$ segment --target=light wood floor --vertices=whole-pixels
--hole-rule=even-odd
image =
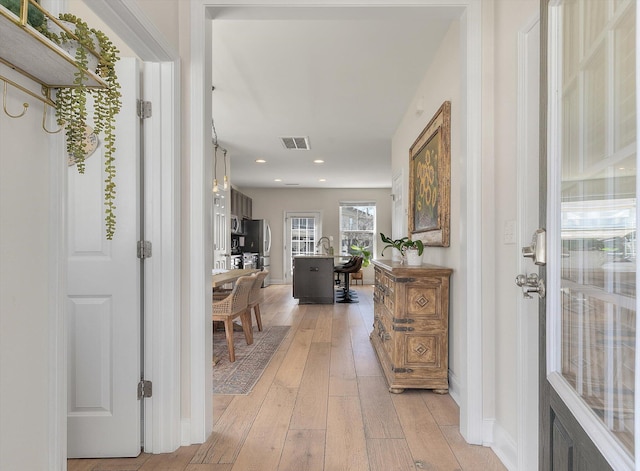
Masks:
[[[373,321],[372,286],[358,286],[359,304],[299,305],[291,296],[291,286],[273,285],[266,289],[261,311],[264,325],[292,325],[290,331],[251,393],[245,396],[213,396],[215,424],[213,434],[206,443],[182,448],[171,454],[155,455],[144,454],[134,459],[68,460],[68,471],[320,471],[324,470],[357,471],[424,470],[436,471],[475,470],[489,471],[506,469],[490,449],[466,444],[459,432],[458,407],[449,395],[438,395],[426,390],[408,390],[398,395],[390,394],[368,337]]]

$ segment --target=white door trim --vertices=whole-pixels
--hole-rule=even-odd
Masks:
[[[154,242],[154,259],[148,271],[148,295],[149,309],[155,309],[154,315],[158,320],[153,329],[147,326],[145,336],[149,344],[146,356],[146,370],[157,377],[154,383],[157,398],[145,405],[147,424],[148,451],[154,453],[174,451],[181,444],[175,432],[180,429],[180,344],[179,207],[180,156],[179,135],[180,98],[179,89],[179,55],[162,39],[163,35],[147,18],[136,2],[120,0],[94,0],[86,4],[136,52],[143,61],[159,62],[155,77],[146,92],[157,100],[154,122],[148,132],[148,141],[154,142],[155,160],[160,165],[150,170],[158,179],[146,187],[154,200],[148,199],[148,238]],[[66,330],[64,309],[66,269],[66,167],[61,136],[55,136],[56,145],[51,146],[51,182],[50,229],[49,238],[51,250],[50,273],[50,346],[49,460],[53,471],[66,470],[67,448],[66,378],[67,374],[66,351]],[[51,11],[63,11],[66,1],[52,0],[44,6]],[[155,209],[150,206],[151,200],[156,205]]]
[[[463,108],[463,159],[463,215],[465,232],[461,238],[464,273],[460,273],[457,279],[466,294],[462,317],[466,320],[459,333],[461,339],[463,364],[460,376],[462,384],[457,397],[460,401],[460,429],[468,443],[483,444],[483,411],[484,395],[494,396],[495,387],[492,381],[484,382],[482,335],[485,309],[482,287],[475,280],[482,280],[483,201],[482,197],[483,143],[483,121],[493,117],[482,114],[483,100],[482,59],[483,55],[482,26],[482,2],[475,0],[461,0],[454,5],[464,10],[460,17],[464,63]],[[211,350],[211,334],[209,313],[210,298],[211,232],[206,223],[211,204],[206,197],[210,192],[207,187],[210,174],[206,156],[211,154],[210,138],[206,133],[211,111],[209,92],[211,85],[210,57],[211,53],[211,20],[216,6],[228,6],[229,2],[222,0],[193,0],[191,12],[191,53],[190,114],[191,130],[190,191],[190,300],[190,336],[191,410],[190,437],[191,443],[200,443],[207,439],[213,427],[211,398],[212,374],[210,366]],[[442,5],[442,0],[416,0],[412,5]],[[376,6],[398,6],[390,0],[375,1]],[[306,0],[302,2],[295,2],[295,6],[317,6],[317,2]],[[322,6],[340,6],[345,3],[336,0],[327,0]],[[255,5],[247,0],[232,2],[237,7]],[[492,102],[494,97],[488,95],[487,102]]]
[[[190,377],[190,419],[183,429],[189,436],[183,436],[183,444],[202,443],[207,439],[213,429],[213,408],[212,401],[213,387],[211,366],[212,350],[212,339],[211,318],[207,314],[211,312],[211,270],[213,266],[212,229],[208,223],[212,202],[209,197],[211,190],[208,186],[213,178],[211,159],[205,157],[213,154],[213,147],[208,133],[211,116],[211,105],[210,92],[212,84],[212,76],[209,58],[212,52],[211,41],[211,15],[201,0],[191,1],[191,29],[190,100],[189,104],[191,121],[190,132],[191,151],[189,162],[189,258],[189,305]]]
[[[485,253],[483,222],[484,207],[494,203],[483,200],[483,169],[486,165],[484,160],[493,157],[485,155],[483,136],[483,122],[493,121],[493,114],[483,113],[483,108],[488,106],[483,100],[483,29],[482,2],[469,0],[460,22],[463,65],[462,75],[466,80],[463,92],[462,115],[467,117],[462,129],[465,158],[461,158],[463,174],[462,178],[461,211],[462,227],[467,228],[461,236],[462,252],[462,267],[466,268],[457,279],[466,294],[466,303],[461,303],[463,323],[460,334],[463,363],[459,376],[461,384],[458,394],[460,410],[460,432],[469,444],[482,444],[486,442],[483,415],[485,396],[494,398],[495,384],[491,381],[485,382],[485,351],[490,345],[483,345],[485,310],[490,311],[485,304],[481,280],[491,279],[483,275],[483,256],[490,260],[493,254]],[[487,102],[493,102],[492,89],[488,92]]]
[[[176,118],[179,114],[179,66],[173,62],[145,62],[143,77],[143,99],[152,101],[153,115],[144,134],[145,158],[145,189],[146,193],[145,230],[146,238],[152,242],[153,252],[152,257],[146,260],[145,297],[145,358],[144,364],[145,378],[152,381],[155,393],[152,398],[145,400],[145,453],[166,453],[174,451],[181,445],[180,422],[180,400],[181,396],[180,369],[180,220],[179,212],[180,186],[179,136]]]
[[[539,86],[539,74],[530,70],[528,65],[532,55],[539,60],[539,42],[531,40],[537,29],[539,37],[540,18],[537,13],[534,18],[527,22],[518,32],[517,156],[517,208],[516,253],[520,253],[520,248],[529,244],[533,231],[538,225],[538,210],[539,200],[530,201],[527,189],[530,188],[528,162],[539,162],[539,154],[531,155],[529,143],[531,137],[529,118],[533,113],[539,113],[539,100],[532,104],[529,99],[531,87]],[[538,469],[538,337],[535,333],[532,340],[531,323],[538,325],[538,299],[526,299],[518,294],[517,309],[517,369],[516,373],[517,395],[517,469],[523,471]],[[518,273],[529,273],[534,265],[522,257],[518,257]],[[535,206],[535,227],[531,227],[531,208]],[[534,139],[539,140],[539,133],[536,129]],[[538,185],[537,179],[533,184]]]

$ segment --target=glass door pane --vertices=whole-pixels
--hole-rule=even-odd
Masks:
[[[290,280],[292,279],[294,257],[300,255],[313,255],[316,251],[316,244],[320,237],[320,215],[317,213],[295,214],[290,213],[286,215],[286,221],[288,221],[287,230],[287,237],[289,242],[287,247],[285,265],[287,271],[285,277]]]
[[[636,142],[636,105],[635,46],[636,1],[572,0],[563,3],[561,32],[563,63],[559,92],[561,127],[561,222],[562,256],[561,271],[560,373],[628,453],[634,456],[635,400],[636,301],[636,181],[637,165]]]

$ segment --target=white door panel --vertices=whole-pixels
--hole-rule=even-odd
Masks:
[[[228,222],[230,209],[228,204],[230,191],[220,188],[218,193],[214,193],[212,206],[213,216],[212,226],[213,240],[213,269],[218,270],[222,270],[231,268],[228,262],[231,253],[230,246],[230,230]]]
[[[540,271],[547,282],[547,298],[541,302],[540,336],[547,344],[541,344],[541,469],[618,470],[638,470],[637,449],[638,407],[634,392],[639,381],[637,370],[637,322],[636,231],[638,186],[637,179],[638,158],[637,154],[636,1],[544,0],[542,12],[548,26],[548,35],[543,34],[542,49],[547,53],[549,73],[542,75],[544,94],[548,93],[548,106],[541,117],[541,138],[547,141],[542,150],[548,187],[540,193],[546,214],[540,223],[547,228],[547,266]]]
[[[116,232],[111,242],[105,238],[103,192],[104,181],[102,141],[94,154],[87,159],[85,175],[79,175],[74,166],[68,169],[68,295],[67,299],[68,365],[68,457],[114,457],[137,456],[140,452],[140,402],[137,397],[137,386],[140,376],[140,262],[135,254],[139,227],[139,121],[136,114],[136,100],[139,95],[139,64],[133,59],[121,59],[117,69],[122,88],[122,108],[116,124],[116,185]]]

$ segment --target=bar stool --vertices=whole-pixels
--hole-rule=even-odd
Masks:
[[[229,352],[230,363],[235,361],[235,353],[233,339],[233,319],[240,317],[242,322],[242,326],[247,344],[249,345],[253,343],[253,336],[251,324],[251,315],[248,306],[248,297],[255,280],[253,276],[242,276],[236,282],[231,293],[225,298],[212,304],[212,321],[224,321],[226,339]]]
[[[341,270],[343,270],[352,266],[356,263],[356,260],[357,256],[353,255],[352,255],[347,262],[341,264],[334,267],[334,272],[336,275],[336,277],[335,283],[338,287],[341,283],[340,280],[340,274],[344,272]]]
[[[343,296],[335,301],[338,303],[357,303],[357,297],[350,291],[349,286],[350,274],[358,272],[361,268],[363,260],[363,258],[358,256],[355,261],[355,263],[351,266],[337,269],[338,273],[342,273],[345,275],[343,292]]]

